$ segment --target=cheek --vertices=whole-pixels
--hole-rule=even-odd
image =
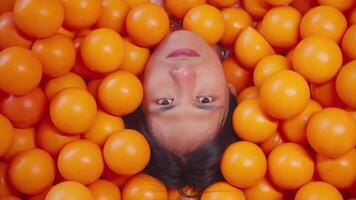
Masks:
[[[199,73],[199,78],[198,82],[201,82],[209,86],[210,87],[217,89],[221,89],[227,87],[227,82],[224,75],[222,68],[223,67],[217,66],[207,66],[206,68],[202,69]]]

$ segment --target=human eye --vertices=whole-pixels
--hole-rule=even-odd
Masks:
[[[171,105],[173,103],[174,99],[175,98],[161,98],[159,99],[155,102],[159,105],[164,105],[162,106]]]
[[[211,103],[214,99],[212,97],[206,96],[201,96],[197,97],[197,98],[199,102],[199,103],[206,104]]]

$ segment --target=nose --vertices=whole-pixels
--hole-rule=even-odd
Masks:
[[[191,85],[192,83],[195,79],[196,75],[196,71],[193,67],[189,66],[185,65],[187,66],[179,66],[175,67],[170,71],[171,75],[176,82],[181,85],[183,84],[184,85],[186,84]]]

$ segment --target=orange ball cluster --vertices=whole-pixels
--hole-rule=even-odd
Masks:
[[[170,31],[170,20],[181,21],[182,28],[195,33],[212,45],[221,44],[227,49],[229,57],[223,61],[225,77],[237,93],[238,104],[232,117],[234,131],[241,140],[227,147],[221,159],[220,168],[225,180],[214,183],[202,192],[201,199],[208,200],[218,199],[249,200],[265,199],[328,200],[350,199],[356,197],[356,6],[355,0],[106,0],[0,0],[0,199],[60,200],[71,199],[93,200],[98,199],[160,199],[177,200],[179,195],[177,190],[167,188],[159,180],[141,172],[148,163],[151,155],[149,143],[141,133],[125,128],[123,117],[133,112],[140,106],[143,96],[143,87],[140,79],[152,48],[158,45]],[[186,194],[195,192],[185,188]]]

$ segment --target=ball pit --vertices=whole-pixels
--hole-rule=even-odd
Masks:
[[[350,200],[356,197],[356,4],[353,0],[122,0],[0,0],[0,200],[14,200],[18,199],[41,200],[151,199],[174,200],[184,199],[275,200],[289,199],[304,200]],[[183,197],[177,189],[166,187],[161,181],[142,172],[150,161],[151,151],[147,139],[139,132],[125,127],[124,118],[141,106],[144,97],[142,79],[145,66],[153,50],[178,23],[179,28],[195,32],[209,44],[222,46],[226,53],[222,62],[225,77],[235,91],[238,104],[231,118],[234,132],[241,139],[226,148],[221,158],[220,169],[224,179],[214,183],[200,192],[198,198]],[[185,187],[184,193],[196,196],[194,188]]]

